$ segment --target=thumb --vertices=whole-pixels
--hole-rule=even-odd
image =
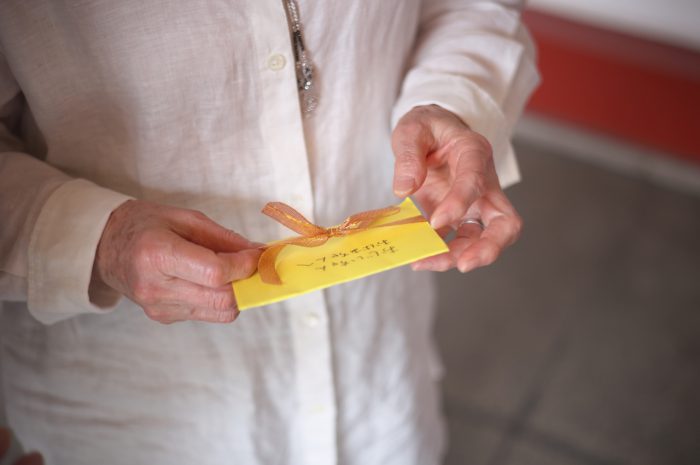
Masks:
[[[225,261],[227,265],[228,275],[227,281],[230,282],[244,279],[252,275],[257,269],[259,258],[262,252],[258,249],[248,249],[233,253],[221,253],[217,254],[219,258]]]
[[[239,234],[220,225],[202,213],[193,211],[188,211],[183,230],[181,235],[188,240],[194,243],[216,252],[231,253],[246,249],[256,248],[260,245],[249,240]]]
[[[408,196],[417,190],[424,183],[427,173],[426,158],[433,148],[435,141],[430,125],[410,113],[400,120],[392,134],[392,147],[395,157],[393,188],[395,195],[402,197]]]

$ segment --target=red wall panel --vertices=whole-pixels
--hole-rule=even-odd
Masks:
[[[574,22],[534,11],[526,11],[523,17],[538,44],[540,69],[543,77],[543,84],[536,92],[529,105],[529,110],[652,147],[679,157],[700,163],[700,53]]]

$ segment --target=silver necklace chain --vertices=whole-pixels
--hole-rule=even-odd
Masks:
[[[318,105],[318,95],[316,91],[314,71],[314,66],[307,53],[302,31],[302,26],[296,2],[295,0],[284,0],[288,19],[290,25],[292,42],[295,61],[296,74],[302,112],[306,116],[310,116],[314,111]]]

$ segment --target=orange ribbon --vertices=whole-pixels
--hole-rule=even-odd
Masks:
[[[373,228],[372,223],[378,220],[395,214],[400,211],[400,207],[396,206],[362,212],[349,216],[339,225],[327,228],[313,224],[292,207],[280,202],[270,202],[263,208],[262,212],[302,236],[278,241],[264,247],[264,251],[259,258],[258,271],[264,283],[280,285],[282,282],[276,270],[276,259],[280,252],[288,245],[295,245],[305,247],[315,247],[325,244],[330,238],[344,236],[364,231]],[[373,227],[383,227],[414,223],[425,221],[421,215],[379,225]]]

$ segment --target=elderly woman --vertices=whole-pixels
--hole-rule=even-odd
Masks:
[[[439,395],[441,367],[431,340],[433,297],[430,274],[415,270],[470,270],[492,262],[518,235],[521,221],[501,189],[519,178],[509,139],[511,129],[537,80],[531,44],[519,20],[520,2],[455,0],[322,1],[318,0],[150,1],[6,1],[0,3],[0,115],[0,298],[5,301],[2,316],[2,385],[8,421],[26,448],[43,451],[47,464],[382,464],[439,464],[444,447]],[[246,312],[240,319],[230,282],[250,275],[256,268],[257,244],[289,234],[258,213],[270,199],[287,202],[317,224],[333,225],[349,214],[391,204],[412,194],[440,233],[457,230],[448,252],[384,274]]]

